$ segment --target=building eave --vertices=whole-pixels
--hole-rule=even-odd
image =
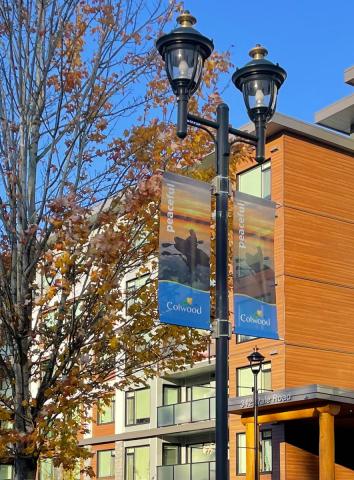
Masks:
[[[340,134],[317,125],[311,124],[280,113],[275,113],[267,128],[267,140],[282,133],[289,133],[304,137],[309,139],[326,145],[354,156],[354,139],[346,135]],[[254,123],[249,123],[239,128],[242,130],[250,133],[254,133]]]
[[[315,119],[316,123],[323,126],[343,133],[349,135],[351,134],[353,129],[354,123],[354,93],[341,99],[322,109],[315,114]]]
[[[329,386],[314,384],[298,387],[281,390],[259,394],[258,405],[260,410],[267,411],[277,409],[281,409],[298,408],[307,404],[322,403],[333,403],[352,407],[354,404],[354,390],[345,389]],[[228,409],[229,413],[241,415],[253,413],[253,396],[251,396],[235,397],[229,399]]]

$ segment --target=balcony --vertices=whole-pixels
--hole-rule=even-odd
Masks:
[[[175,425],[194,422],[205,421],[215,419],[215,397],[211,397],[202,399],[158,407],[158,427],[162,427]]]
[[[157,467],[157,480],[216,480],[215,469],[215,460],[210,462],[191,463],[161,466]]]

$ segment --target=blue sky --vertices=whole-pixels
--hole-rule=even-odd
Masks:
[[[288,77],[279,94],[277,111],[313,123],[315,112],[341,98],[354,93],[354,88],[345,84],[343,79],[344,69],[354,65],[354,0],[256,0],[240,2],[236,0],[185,0],[185,6],[198,20],[196,27],[200,32],[214,40],[215,48],[219,50],[231,49],[234,66],[242,66],[249,60],[248,51],[257,43],[264,45],[269,51],[269,59],[278,63],[287,70]],[[240,94],[230,82],[225,91],[224,98],[230,106],[231,119],[234,126],[238,126],[248,121]]]

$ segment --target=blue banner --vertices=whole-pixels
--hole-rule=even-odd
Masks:
[[[162,183],[162,192],[160,212],[159,265],[158,299],[160,322],[202,329],[210,330],[210,228],[211,198],[210,185],[187,177],[170,173],[164,173]]]
[[[274,252],[274,230],[275,206],[273,202],[236,191],[234,201],[234,290],[234,303],[235,333],[256,337],[278,339],[277,315],[275,293]]]

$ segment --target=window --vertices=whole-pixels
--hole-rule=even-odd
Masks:
[[[180,402],[181,394],[181,390],[179,386],[167,385],[163,385],[163,404],[164,406],[176,404]]]
[[[51,458],[40,459],[39,478],[41,480],[55,480],[59,477],[54,473],[56,473],[54,467],[53,462]]]
[[[165,465],[172,465],[179,464],[181,461],[181,449],[179,445],[165,444],[163,444],[162,464]]]
[[[149,446],[143,446],[137,447],[126,448],[125,471],[125,480],[150,480],[150,463]]]
[[[246,434],[244,433],[237,433],[236,436],[236,473],[237,475],[241,475],[246,473]]]
[[[12,465],[0,465],[0,480],[12,480],[13,478],[13,469]]]
[[[115,473],[114,462],[115,458],[115,454],[114,450],[103,450],[97,452],[97,478],[108,477],[114,477]]]
[[[131,425],[149,423],[150,419],[150,388],[145,388],[143,389],[127,392],[126,393],[126,425]]]
[[[238,184],[238,190],[243,193],[251,195],[265,199],[271,199],[271,166],[270,162],[265,162],[264,164],[260,165],[241,173],[237,176]]]
[[[261,464],[260,468],[262,472],[272,472],[272,434],[271,430],[266,430],[261,432],[260,459]]]
[[[112,397],[109,402],[108,404],[103,402],[104,401],[100,401],[98,407],[97,420],[97,424],[101,425],[102,424],[113,423],[115,419],[115,401],[114,397]]]
[[[136,303],[137,299],[135,298],[136,296],[136,292],[138,295],[139,290],[146,285],[148,281],[150,276],[148,274],[130,280],[126,282],[126,306],[127,314],[130,307]]]
[[[253,336],[237,334],[236,337],[236,342],[238,343],[242,343],[250,341],[258,337],[253,337]]]
[[[260,471],[264,473],[272,471],[272,441],[271,430],[265,430],[260,432]],[[236,433],[236,471],[237,475],[241,475],[246,474],[246,433]]]
[[[187,400],[190,401],[200,400],[201,399],[213,397],[215,396],[215,382],[210,382],[209,384],[199,385],[192,386],[187,388]]]
[[[188,446],[188,462],[193,463],[206,462],[215,461],[215,443],[207,443],[205,444],[194,444]]]
[[[236,369],[236,381],[237,389],[236,396],[242,396],[251,395],[253,390],[254,380],[254,376],[250,366]],[[260,393],[266,391],[271,391],[271,362],[267,362],[262,364],[262,369],[258,375],[258,388]]]

